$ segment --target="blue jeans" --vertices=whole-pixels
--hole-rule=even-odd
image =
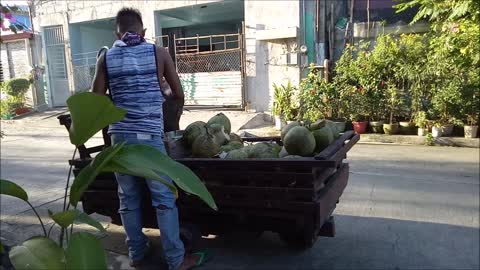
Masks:
[[[183,243],[180,239],[178,210],[175,201],[175,196],[172,191],[160,182],[153,180],[145,179],[146,183],[151,193],[152,205],[156,210],[157,221],[161,236],[161,240],[166,260],[170,270],[174,270],[178,268],[182,262],[184,257],[184,248]],[[143,225],[141,205],[142,197],[141,190],[143,179],[128,175],[115,173],[118,184],[118,194],[120,201],[119,213],[127,236],[127,243],[129,252],[129,256],[132,261],[140,261],[145,255],[148,240],[142,231]],[[134,134],[111,134],[113,144],[124,142],[127,144],[143,144],[151,146],[166,154],[164,143],[161,136],[154,135]]]

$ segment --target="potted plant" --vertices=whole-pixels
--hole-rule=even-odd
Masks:
[[[464,133],[465,138],[477,138],[478,134],[478,122],[479,116],[478,114],[476,115],[468,115],[467,118],[467,125],[464,125]]]
[[[480,102],[478,99],[480,95],[480,77],[477,72],[474,71],[472,75],[477,79],[476,83],[473,83],[464,89],[462,92],[463,108],[463,112],[466,117],[465,121],[466,125],[464,125],[464,134],[465,138],[477,138],[478,134],[478,122],[480,118]]]
[[[399,123],[400,133],[404,135],[411,135],[415,134],[415,123],[414,123],[410,121],[400,121]]]
[[[387,105],[389,113],[389,122],[388,124],[384,124],[383,127],[385,134],[390,134],[388,135],[397,134],[398,132],[398,128],[399,130],[398,124],[397,124],[393,122],[394,118],[394,114],[395,114],[398,108],[398,107],[401,103],[397,87],[393,84],[391,83],[387,83],[387,87],[385,92],[387,97]]]
[[[358,134],[362,134],[366,133],[368,122],[369,121],[366,121],[364,116],[359,114],[357,116],[353,118],[352,123],[354,131]]]
[[[384,121],[369,121],[370,126],[373,133],[383,133],[383,129]]]
[[[276,129],[280,130],[284,125],[286,119],[287,122],[294,120],[294,109],[292,105],[293,103],[293,96],[296,89],[292,86],[290,81],[288,81],[287,85],[279,85],[273,84],[274,92],[274,100],[272,108],[272,113],[274,114],[275,122]]]
[[[442,123],[440,121],[436,121],[433,126],[432,129],[432,136],[435,138],[442,137],[443,135]]]
[[[278,130],[282,129],[284,125],[284,121],[282,115],[282,101],[281,89],[275,84],[273,84],[274,92],[274,99],[272,108],[272,112],[274,117],[275,128]]]
[[[25,100],[26,100],[25,96],[30,87],[31,81],[27,79],[21,78],[12,79],[5,83],[4,89],[6,94],[11,98],[11,105],[14,110],[16,115],[20,115],[24,113],[31,111],[29,108],[25,107]]]
[[[414,119],[415,123],[418,128],[417,134],[419,135],[417,136],[426,136],[426,135],[428,132],[427,124],[428,122],[426,116],[426,112],[422,111],[420,111],[416,113]]]

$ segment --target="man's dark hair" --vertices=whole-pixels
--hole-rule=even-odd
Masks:
[[[117,30],[122,33],[129,32],[135,32],[140,33],[143,29],[143,24],[141,14],[137,9],[131,8],[123,8],[117,13],[116,18],[116,22]]]

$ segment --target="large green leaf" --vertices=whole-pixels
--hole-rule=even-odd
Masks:
[[[82,223],[87,224],[97,229],[102,232],[104,232],[106,231],[102,224],[85,213],[79,211],[79,213],[75,221],[76,224]]]
[[[67,228],[69,226],[74,223],[84,223],[96,228],[100,231],[105,231],[105,228],[97,221],[88,215],[82,212],[77,209],[72,209],[74,210],[69,210],[61,212],[56,213],[54,214],[49,212],[52,219],[63,228]]]
[[[72,210],[69,210],[61,212],[55,213],[55,214],[49,210],[48,211],[49,215],[55,222],[56,223],[63,228],[66,228],[71,225],[74,221],[77,215],[77,213],[76,209]]]
[[[42,269],[65,269],[65,255],[63,249],[57,245],[58,244],[49,238],[41,237],[34,237],[24,242],[19,246],[13,247],[9,254],[10,259],[16,270],[27,269],[37,270]]]
[[[178,192],[176,187],[165,179],[164,177],[158,174],[154,171],[148,167],[142,166],[133,165],[123,160],[116,160],[115,156],[107,165],[103,167],[103,172],[116,172],[129,175],[141,177],[147,179],[151,179],[159,181],[167,186],[175,195],[175,197],[178,197]]]
[[[66,269],[76,269],[74,270],[83,269],[107,269],[106,257],[106,253],[100,241],[93,235],[89,233],[83,232],[77,232],[72,235],[66,250]]]
[[[115,154],[124,147],[124,143],[120,144],[117,144],[107,148],[98,154],[95,158],[88,166],[84,167],[74,180],[72,185],[70,189],[70,203],[74,206],[76,206],[81,197],[83,193],[87,188],[95,179],[97,175],[101,172],[104,166],[106,166]]]
[[[77,146],[84,144],[85,142],[99,131],[108,125],[119,121],[123,119],[126,113],[126,110],[116,107],[107,96],[102,96],[89,92],[84,92],[72,96],[66,101],[70,112],[72,122],[69,130],[71,143]]]
[[[0,194],[2,194],[12,196],[20,199],[26,201],[28,201],[28,196],[25,190],[13,182],[12,182],[8,180],[0,179]]]
[[[126,145],[113,157],[112,162],[121,165],[129,170],[133,170],[139,173],[147,171],[152,171],[156,173],[161,177],[165,175],[169,176],[179,188],[188,193],[196,195],[200,198],[212,208],[218,210],[213,198],[205,186],[197,176],[187,167],[173,160],[169,157],[153,147],[146,145]]]

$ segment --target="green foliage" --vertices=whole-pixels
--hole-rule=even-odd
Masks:
[[[17,269],[65,269],[65,255],[63,250],[57,243],[50,239],[45,237],[34,237],[22,243],[22,245],[13,247],[9,254],[10,259],[13,265]]]
[[[0,194],[7,195],[15,197],[24,201],[28,201],[28,196],[25,190],[13,182],[12,182],[8,180],[0,179]]]
[[[435,139],[432,134],[433,133],[428,133],[425,138],[424,143],[424,144],[428,146],[432,146],[435,145]]]
[[[300,84],[300,109],[299,111],[300,119],[309,120],[313,122],[324,117],[340,119],[345,117],[346,109],[342,100],[346,92],[343,88],[337,88],[335,84],[327,83],[320,75],[320,70],[311,65],[309,69],[309,73],[306,78],[303,79]]]
[[[29,203],[27,193],[19,186],[9,180],[0,180],[0,194],[16,197],[26,202],[32,209],[38,218],[44,232],[45,237],[37,237],[26,241],[20,246],[14,247],[10,253],[10,258],[15,269],[106,269],[106,254],[101,243],[94,235],[82,232],[72,233],[73,226],[69,233],[68,227],[76,223],[84,223],[104,231],[103,225],[76,209],[68,210],[65,198],[64,211],[57,213],[49,211],[49,215],[61,229],[59,244],[49,238],[42,220],[33,206]],[[98,154],[93,161],[78,174],[70,188],[70,204],[76,207],[83,193],[93,181],[100,172],[119,172],[160,181],[166,185],[177,195],[176,187],[164,179],[168,176],[187,193],[197,195],[211,207],[216,210],[217,208],[213,198],[199,178],[189,169],[183,165],[174,161],[156,149],[146,145],[130,145],[126,146],[122,143],[108,147]],[[67,101],[71,114],[72,120],[70,140],[76,146],[81,145],[104,127],[122,119],[127,112],[114,106],[108,98],[90,93],[81,93],[70,97]],[[66,246],[64,251],[64,238],[66,234]]]
[[[69,108],[72,121],[71,126],[69,130],[71,143],[77,146],[84,144],[89,139],[99,131],[110,124],[122,120],[126,114],[126,110],[114,106],[113,104],[107,96],[96,95],[90,92],[82,92],[71,97],[66,101]]]
[[[103,232],[105,231],[105,228],[97,221],[92,218],[86,214],[76,209],[68,210],[53,214],[49,209],[49,216],[59,225],[63,228],[67,228],[71,225],[75,223],[82,223],[87,224]]]
[[[95,158],[89,165],[82,169],[75,179],[70,189],[70,203],[74,206],[76,206],[81,197],[82,194],[95,179],[98,174],[101,173],[105,166],[107,166],[110,161],[114,156],[125,144],[116,144],[105,149],[95,157]]]
[[[298,109],[294,104],[294,97],[297,90],[295,87],[294,88],[289,80],[287,85],[279,85],[273,84],[274,92],[274,100],[272,110],[272,114],[284,117],[288,121],[296,119],[296,112]]]
[[[98,239],[93,235],[88,233],[82,232],[78,232],[72,234],[70,241],[65,253],[66,259],[66,270],[87,269],[107,269],[106,257],[106,253],[99,239]]]
[[[401,12],[407,9],[418,6],[419,10],[411,23],[426,18],[431,24],[430,41],[428,53],[428,68],[433,79],[426,85],[432,96],[432,107],[428,112],[433,115],[438,115],[440,122],[452,122],[453,118],[462,119],[467,122],[477,122],[480,108],[478,100],[480,88],[480,44],[479,40],[480,32],[480,1],[448,0],[408,0],[396,5],[397,12]]]
[[[192,194],[197,196],[213,209],[218,209],[213,198],[206,188],[202,181],[187,167],[171,159],[171,158],[152,147],[145,145],[126,145],[116,153],[111,162],[104,170],[107,171],[118,171],[122,172],[124,168],[128,168],[128,174],[159,180],[159,179],[176,193],[175,187],[164,180],[164,176],[168,176],[176,185],[187,193]]]
[[[22,78],[15,78],[5,82],[4,92],[7,94],[14,97],[23,97],[27,92],[29,88],[31,83],[28,79]]]
[[[426,128],[428,123],[426,112],[422,111],[420,111],[415,114],[414,119],[416,126],[420,128]]]

